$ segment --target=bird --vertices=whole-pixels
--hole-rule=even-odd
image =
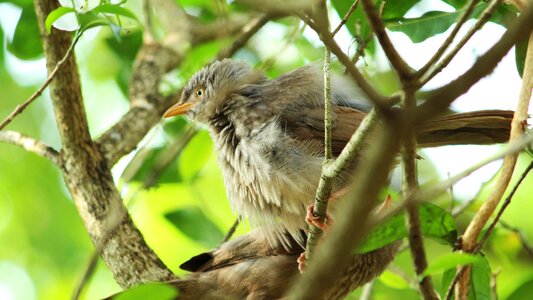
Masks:
[[[297,258],[304,248],[289,234],[286,238],[290,245],[272,246],[259,227],[247,233],[220,245],[217,249],[197,255],[180,265],[181,269],[193,272],[185,277],[167,283],[179,289],[178,299],[184,300],[189,299],[281,299],[299,276]],[[387,246],[365,253],[353,255],[350,264],[345,267],[342,275],[329,290],[323,299],[342,299],[354,289],[363,285],[383,272],[387,266],[394,258],[400,243],[395,242]],[[263,230],[273,230],[269,228]]]
[[[209,130],[218,154],[218,163],[222,173],[228,199],[233,210],[243,217],[248,219],[253,228],[261,228],[256,234],[264,234],[266,239],[273,248],[277,248],[280,244],[290,248],[293,240],[304,246],[304,241],[301,232],[306,232],[308,227],[306,217],[309,205],[313,202],[319,180],[324,159],[324,93],[323,72],[317,64],[309,64],[269,80],[263,72],[254,69],[247,62],[231,59],[225,59],[210,63],[193,75],[184,87],[180,101],[165,111],[164,118],[185,114],[194,121],[206,125]],[[420,147],[456,144],[493,144],[508,141],[513,111],[487,110],[482,111],[453,114],[430,120],[417,128],[417,139]],[[332,152],[337,156],[372,107],[364,93],[346,77],[332,74],[331,83],[332,115]],[[333,191],[339,191],[353,183],[352,173],[357,164],[357,157],[349,168],[334,180]]]

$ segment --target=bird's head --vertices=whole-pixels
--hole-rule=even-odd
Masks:
[[[178,103],[169,108],[164,115],[165,118],[173,116],[187,114],[189,118],[202,123],[207,123],[211,117],[218,113],[224,108],[227,101],[248,87],[253,84],[257,84],[266,80],[265,76],[261,73],[253,70],[249,64],[241,61],[236,61],[229,59],[225,59],[220,61],[216,61],[206,66],[196,73],[188,82],[184,88],[181,99]]]

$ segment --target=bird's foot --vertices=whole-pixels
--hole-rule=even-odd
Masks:
[[[312,204],[308,206],[307,211],[306,217],[305,219],[308,224],[311,225],[315,226],[319,228],[324,231],[325,230],[334,223],[333,218],[330,214],[326,212],[326,216],[324,222],[320,221],[318,215],[317,217],[314,213],[314,205]]]
[[[305,252],[302,252],[298,258],[297,260],[298,264],[298,269],[301,275],[304,272],[306,264],[306,261]]]

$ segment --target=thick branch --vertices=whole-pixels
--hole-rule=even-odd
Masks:
[[[63,146],[62,151],[63,158],[62,171],[67,185],[93,243],[97,246],[102,245],[102,256],[119,284],[125,288],[146,281],[158,281],[171,279],[173,275],[146,244],[124,208],[119,194],[115,187],[107,162],[96,145],[92,142],[82,101],[81,88],[75,59],[73,54],[58,72],[50,87],[52,101],[57,124]],[[50,0],[35,0],[35,7],[45,51],[49,73],[53,70],[58,61],[63,57],[71,44],[70,33],[53,29],[51,34],[47,33],[44,27],[45,18],[52,10],[58,7],[58,2]]]
[[[3,142],[19,146],[28,151],[48,159],[55,164],[59,166],[61,163],[60,158],[60,154],[56,150],[51,147],[40,141],[24,135],[18,132],[14,131],[0,131],[0,141]]]

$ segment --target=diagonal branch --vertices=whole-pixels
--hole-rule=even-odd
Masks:
[[[402,80],[405,79],[410,79],[413,75],[413,69],[404,61],[396,50],[389,37],[385,30],[385,27],[377,9],[376,9],[374,5],[374,1],[368,0],[362,0],[364,11],[371,26],[379,42],[391,64]]]
[[[3,142],[19,146],[28,151],[48,159],[55,164],[59,166],[61,164],[61,160],[59,152],[42,142],[36,139],[27,136],[15,131],[11,131],[0,131],[0,141]]]
[[[0,131],[6,126],[19,114],[23,112],[26,108],[28,106],[36,99],[37,99],[48,86],[56,76],[59,70],[65,63],[72,53],[78,41],[81,36],[81,32],[77,32],[74,39],[71,44],[64,56],[58,62],[54,68],[50,73],[47,79],[37,90],[34,94],[23,103],[17,106],[13,112],[4,119],[0,125]]]
[[[464,24],[469,18],[479,0],[470,0],[466,8],[453,28],[451,33],[447,36],[445,40],[438,49],[435,53],[429,60],[417,73],[417,77],[420,77],[426,73],[431,67],[435,65],[449,47],[453,41]],[[459,51],[454,49],[451,53]]]
[[[519,41],[528,36],[533,26],[533,6],[530,6],[504,34],[501,39],[476,61],[470,69],[453,81],[445,86],[434,91],[432,95],[419,107],[416,115],[417,123],[420,123],[435,116],[444,109],[448,107],[455,99],[469,90],[478,80],[487,75],[494,69],[504,55]]]
[[[418,86],[423,86],[444,69],[451,61],[462,48],[479,29],[487,22],[503,0],[493,0],[483,12],[477,22],[468,31],[452,50],[436,65],[432,68],[428,70],[424,71],[423,69],[429,66],[433,57],[419,72],[420,75],[423,75],[418,82]]]

